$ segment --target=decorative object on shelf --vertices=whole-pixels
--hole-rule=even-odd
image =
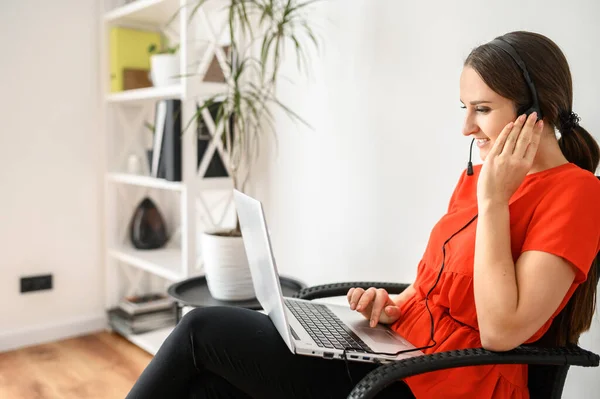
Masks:
[[[153,43],[148,48],[148,53],[150,54],[151,68],[150,74],[152,83],[155,87],[160,87],[180,84],[180,61],[177,53],[180,45],[168,46],[166,37],[163,34],[160,47]]]
[[[143,166],[142,161],[138,155],[136,154],[130,154],[127,161],[127,173],[132,174],[138,175],[142,175],[144,174],[144,170]]]
[[[156,292],[152,292],[147,294],[126,296],[121,299],[118,305],[119,308],[131,315],[141,314],[153,311],[166,310],[171,309],[176,301],[167,294]]]
[[[148,311],[141,313],[131,314],[118,307],[113,308],[108,310],[108,317],[111,327],[121,334],[125,335],[140,334],[175,325],[177,321],[177,308],[173,302],[170,307],[166,309]]]
[[[110,31],[109,48],[110,46],[110,92],[119,92],[126,90],[125,81],[126,70],[150,70],[150,56],[147,51],[150,46],[160,44],[160,33],[151,31],[121,27],[112,27]]]
[[[211,133],[210,145],[214,146],[217,140],[222,141],[225,155],[224,164],[227,174],[233,181],[234,188],[244,192],[253,166],[258,154],[259,142],[263,135],[274,131],[274,116],[271,106],[277,106],[293,119],[308,124],[292,110],[279,101],[276,89],[279,79],[279,72],[286,44],[295,51],[298,69],[308,68],[308,46],[314,45],[318,50],[318,42],[312,30],[306,10],[315,0],[226,0],[220,9],[228,13],[229,51],[225,56],[226,64],[220,63],[226,81],[224,92],[208,98],[199,106],[195,117],[201,117],[218,102],[214,120],[215,130]],[[239,222],[236,215],[235,227],[228,229],[203,232],[200,239],[207,281],[211,294],[220,299],[240,300],[241,292],[250,295],[253,283],[246,278],[249,274],[247,258],[244,252]],[[204,12],[203,6],[215,0],[194,0],[190,19],[198,11]],[[257,43],[262,44],[258,58],[250,48]]]
[[[154,134],[153,147],[149,154],[150,158],[151,172],[151,176],[159,178],[163,178],[170,181],[182,181],[182,141],[181,136],[182,132],[181,121],[181,100],[162,100],[157,102],[155,110],[155,122],[153,126]]]
[[[182,181],[182,142],[181,138],[182,130],[180,114],[181,110],[181,102],[177,100],[164,100],[157,103],[156,107],[154,124],[146,123],[146,127],[152,132],[152,145],[146,151],[147,161],[150,166],[150,176],[158,178],[162,178],[172,181]],[[203,118],[199,115],[197,127],[197,167],[198,169],[213,138]],[[228,177],[227,170],[219,153],[215,151],[204,174],[203,178],[222,177]],[[217,117],[219,103],[215,103],[208,109],[214,121]],[[154,148],[158,148],[160,152],[159,156],[154,159]]]
[[[167,243],[169,239],[164,219],[161,213],[153,201],[149,198],[145,197],[136,208],[132,217],[129,228],[130,232],[130,240],[135,248],[143,250],[157,249],[162,247]]]
[[[152,150],[151,169],[151,177],[159,177],[159,167],[161,159],[162,147],[164,134],[164,130],[166,121],[167,105],[166,101],[160,101],[155,104],[155,120]]]
[[[143,88],[152,87],[152,83],[149,78],[149,70],[145,69],[125,68],[123,72],[123,90],[130,90]]]

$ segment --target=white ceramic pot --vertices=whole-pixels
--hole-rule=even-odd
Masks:
[[[209,290],[212,296],[217,299],[231,301],[246,300],[255,298],[255,293],[242,237],[219,236],[210,232],[206,232],[201,235],[202,254],[204,259],[204,269]]]
[[[150,75],[152,82],[155,87],[160,87],[174,85],[179,83],[180,79],[179,75],[181,75],[179,58],[177,54],[156,54],[151,56],[151,70]]]

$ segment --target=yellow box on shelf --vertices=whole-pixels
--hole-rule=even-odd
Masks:
[[[124,90],[124,75],[126,69],[143,70],[150,71],[150,55],[147,48],[153,43],[160,48],[161,36],[159,32],[149,31],[137,29],[121,27],[113,27],[110,31],[110,76],[111,80],[110,89],[111,92],[119,92]]]

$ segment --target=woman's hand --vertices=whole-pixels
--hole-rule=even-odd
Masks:
[[[538,148],[543,127],[543,120],[537,121],[537,113],[533,112],[527,119],[526,115],[522,115],[514,122],[509,123],[502,131],[486,158],[481,170],[478,181],[477,194],[479,203],[493,202],[508,203],[510,198],[518,188],[531,168]]]
[[[359,288],[350,288],[347,294],[347,298],[351,309],[357,311],[370,321],[370,326],[374,327],[379,323],[386,324],[390,324],[396,321],[400,316],[400,310],[396,303],[391,299],[385,289],[371,287],[366,290]]]

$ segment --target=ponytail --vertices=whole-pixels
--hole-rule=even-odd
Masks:
[[[559,113],[558,118],[558,127],[562,137],[558,141],[560,147],[567,160],[575,164],[581,168],[589,171],[595,174],[600,160],[600,149],[596,141],[589,132],[579,125],[579,117],[573,112],[564,111]]]
[[[542,346],[562,346],[577,345],[579,337],[582,333],[590,329],[595,310],[599,272],[600,267],[596,258],[592,264],[586,280],[577,287],[572,296],[563,309],[554,319],[551,326],[547,332],[538,343]]]
[[[577,345],[580,334],[590,329],[595,309],[600,265],[595,258],[585,281],[579,285],[565,307],[555,318],[548,332],[540,343],[555,346]],[[579,125],[579,117],[572,112],[561,112],[558,116],[557,126],[561,135],[558,141],[561,150],[568,161],[595,174],[600,160],[600,149],[598,144],[588,131]]]

